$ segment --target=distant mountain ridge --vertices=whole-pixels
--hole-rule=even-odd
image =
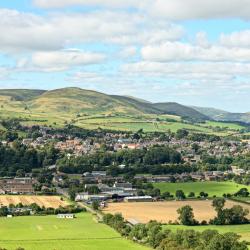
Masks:
[[[200,122],[208,120],[215,120],[238,121],[250,122],[250,114],[235,114],[224,111],[208,108],[190,107],[173,102],[153,103],[137,98],[127,96],[109,95],[95,91],[90,90],[86,90],[79,88],[71,87],[52,90],[14,89],[0,89],[0,96],[1,114],[11,112],[20,113],[29,112],[34,114],[39,113],[50,113],[57,116],[63,116],[65,113],[74,115],[78,114],[95,115],[99,115],[124,114],[132,116],[137,116],[145,114],[173,115],[181,117],[185,120],[196,122]]]
[[[211,119],[217,121],[225,121],[229,122],[233,121],[237,122],[250,123],[250,113],[234,113],[226,111],[213,108],[208,108],[192,106],[190,107],[201,113],[207,116]]]

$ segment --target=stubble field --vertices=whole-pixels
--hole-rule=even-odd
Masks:
[[[42,207],[43,206],[47,208],[49,207],[56,208],[60,207],[61,206],[65,206],[69,205],[67,201],[63,200],[62,201],[60,196],[48,196],[22,195],[0,195],[0,206],[8,206],[11,204],[18,205],[16,204],[21,203],[24,205],[29,205],[33,203],[35,203],[40,206]]]
[[[107,208],[103,210],[105,213],[109,213],[113,214],[117,213],[121,213],[125,219],[130,220],[128,219],[133,219],[141,223],[146,223],[152,220],[156,220],[163,223],[167,223],[170,221],[174,221],[178,219],[177,209],[185,205],[189,205],[193,208],[195,217],[199,221],[205,220],[208,221],[216,216],[216,214],[212,205],[212,200],[196,201],[178,201],[156,202],[145,202],[123,203],[109,203]],[[238,205],[239,203],[231,201],[227,201],[225,206],[229,208],[234,205]],[[239,204],[243,207],[250,210],[250,205],[244,204]],[[250,215],[248,215],[249,220],[250,219]]]

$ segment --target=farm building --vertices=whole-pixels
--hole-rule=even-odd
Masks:
[[[33,179],[29,177],[24,177],[26,178],[5,178],[0,180],[0,187],[5,193],[18,194],[30,194],[34,193],[34,189],[33,187],[34,181]]]
[[[58,213],[57,218],[62,219],[74,219],[75,217],[75,215],[73,214],[59,214]]]
[[[152,202],[153,200],[151,196],[134,196],[132,197],[125,197],[124,200],[126,202]]]

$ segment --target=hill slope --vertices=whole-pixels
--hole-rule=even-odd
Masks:
[[[0,96],[5,96],[12,97],[12,99],[18,101],[22,101],[29,100],[33,98],[41,95],[42,94],[46,92],[46,90],[42,90],[20,89],[0,89]]]
[[[173,103],[169,102],[170,103],[160,103],[152,104],[154,105],[152,106],[161,111],[165,114],[168,114],[177,115],[189,120],[196,121],[203,121],[212,119],[210,118],[204,114],[203,114],[198,111],[194,109],[177,103]]]
[[[131,116],[147,114],[154,114],[158,115],[163,114],[169,114],[183,117],[188,120],[197,121],[201,121],[208,120],[208,117],[191,108],[175,103],[162,103],[154,104],[143,100],[130,97],[113,95],[109,95],[89,90],[85,90],[78,88],[64,88],[49,91],[41,90],[0,90],[0,102],[4,107],[1,112],[5,112],[14,111],[18,113],[28,112],[33,114],[44,113],[56,115],[57,114],[69,114],[74,115],[81,113],[87,115],[111,115],[122,114]]]
[[[211,119],[218,121],[234,121],[246,123],[250,123],[250,113],[232,113],[225,111],[217,109],[212,108],[196,107],[192,106],[192,108],[203,114],[207,116]]]

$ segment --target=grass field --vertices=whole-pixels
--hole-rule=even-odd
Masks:
[[[43,207],[49,208],[47,207],[57,208],[60,206],[64,206],[69,205],[67,201],[63,200],[61,200],[60,196],[47,196],[21,195],[0,195],[0,205],[3,206],[8,206],[11,204],[17,205],[15,204],[21,203],[24,205],[29,205],[33,203],[35,203],[40,206],[45,206]]]
[[[109,227],[103,224],[97,223],[89,213],[82,213],[77,215],[77,219],[57,219],[56,216],[44,216],[4,218],[0,218],[0,247],[4,247],[9,250],[13,250],[18,247],[22,247],[26,250],[119,250],[146,250],[147,248],[136,244],[121,237],[119,234]]]
[[[224,193],[228,193],[232,194],[238,191],[239,189],[244,188],[248,188],[250,192],[250,188],[246,186],[234,183],[235,182],[216,182],[212,181],[210,182],[196,182],[176,183],[155,183],[153,187],[158,188],[162,191],[160,192],[165,192],[167,191],[174,195],[177,189],[178,190],[183,190],[187,196],[190,192],[194,192],[197,197],[201,191],[205,192],[209,194],[209,197],[213,197],[214,195],[218,197],[222,197]]]
[[[210,230],[216,230],[221,233],[233,232],[239,234],[242,238],[240,239],[250,242],[250,225],[235,225],[217,226],[210,225],[206,226],[192,226],[194,227],[179,225],[165,225],[164,227],[165,229],[169,229],[173,231],[180,230],[189,230],[191,229],[199,231]]]
[[[187,200],[185,201],[178,201],[156,202],[142,202],[126,203],[128,202],[120,203],[109,203],[107,208],[103,209],[105,213],[110,213],[114,214],[116,213],[120,213],[127,219],[134,219],[139,222],[143,223],[147,223],[151,220],[156,220],[160,222],[166,223],[170,221],[174,221],[178,219],[177,209],[181,207],[186,205],[190,205],[194,210],[194,214],[196,219],[200,221],[204,220],[208,221],[213,218],[214,218],[216,214],[214,209],[212,206],[212,200]],[[235,205],[240,203],[231,201],[227,201],[225,206],[229,208]],[[250,209],[250,205],[244,204],[239,204],[245,208]],[[250,214],[249,217],[250,220]]]
[[[208,121],[204,124],[201,124],[202,126],[217,127],[225,129],[235,130],[239,130],[244,129],[244,126],[238,125],[240,124],[225,122],[227,123],[223,122],[213,121]]]

